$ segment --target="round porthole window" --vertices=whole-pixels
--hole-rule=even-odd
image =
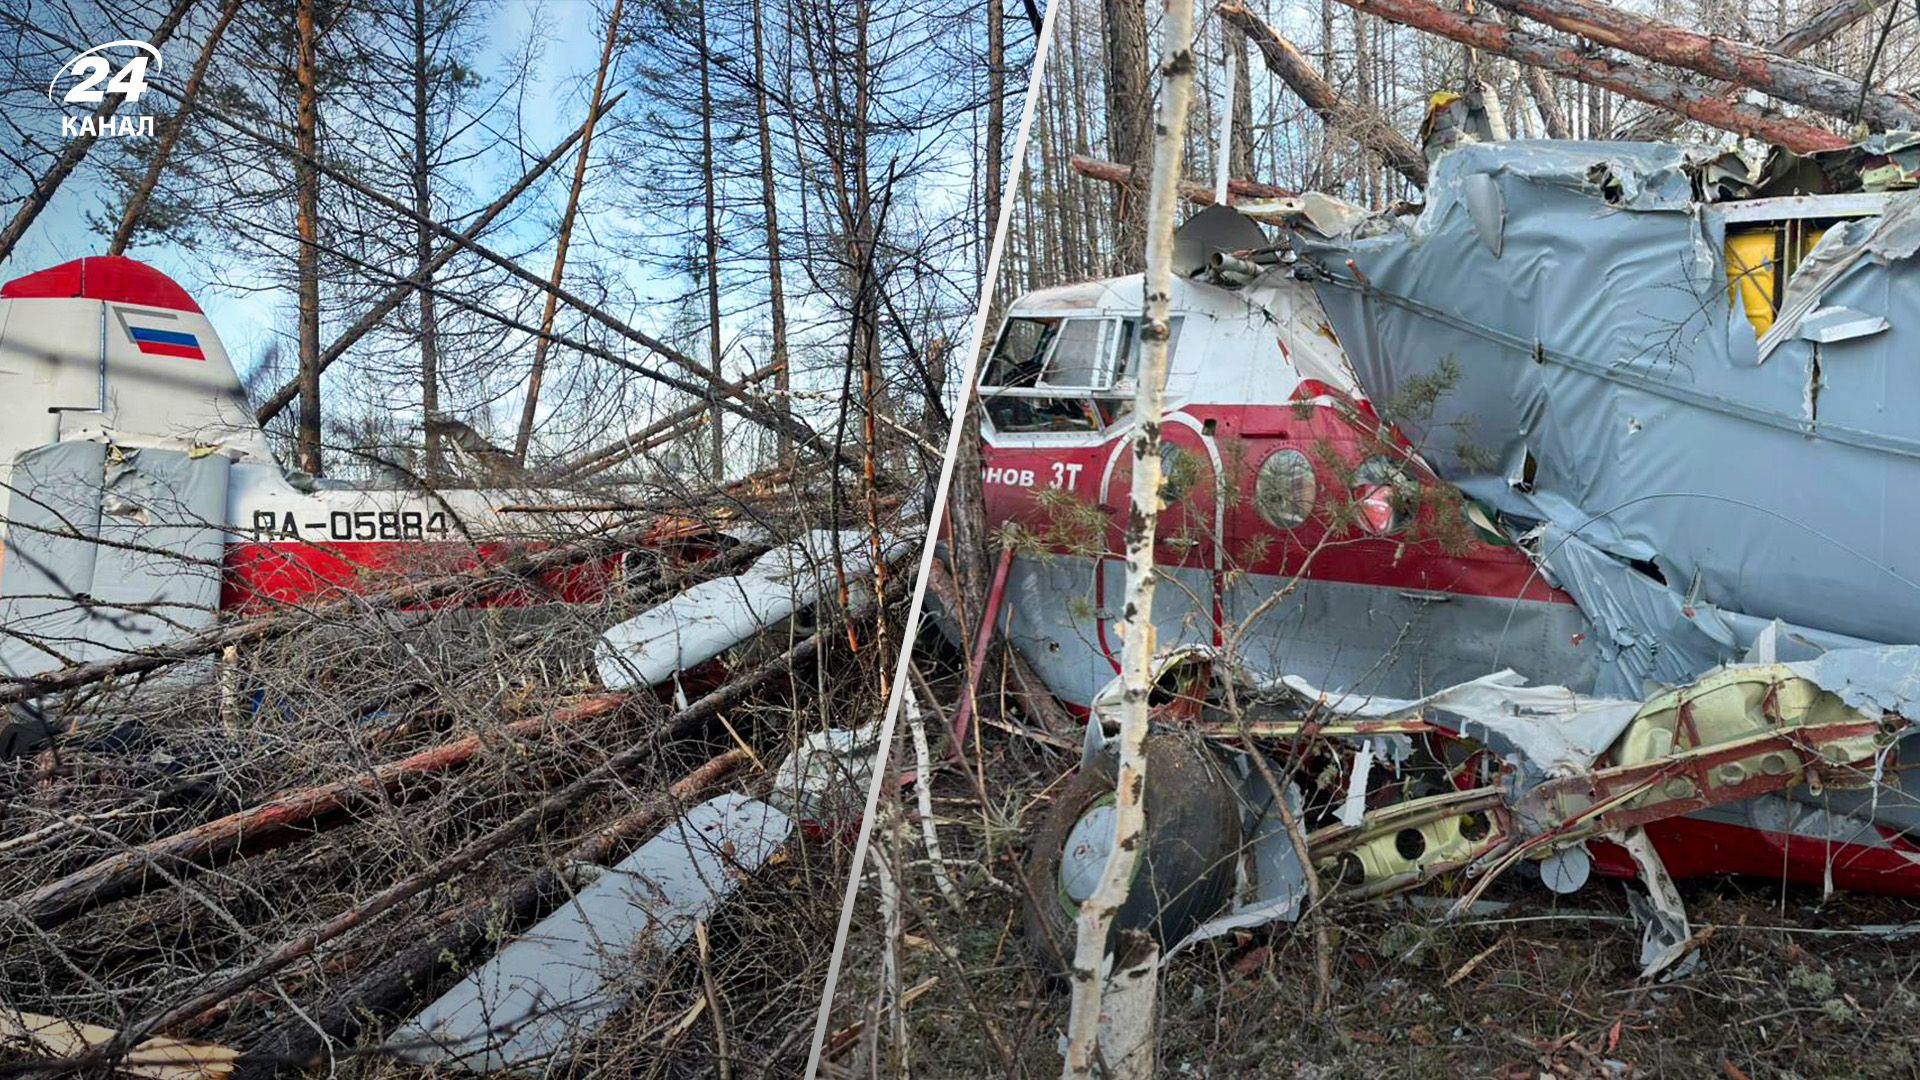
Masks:
[[[1358,523],[1365,531],[1377,535],[1389,534],[1404,528],[1412,522],[1419,488],[1401,466],[1386,457],[1374,457],[1363,463],[1355,472],[1352,494],[1358,513]]]
[[[1315,471],[1309,458],[1299,450],[1284,447],[1268,456],[1261,465],[1256,478],[1254,504],[1259,515],[1272,526],[1282,529],[1293,529],[1307,520],[1313,510],[1317,493]]]

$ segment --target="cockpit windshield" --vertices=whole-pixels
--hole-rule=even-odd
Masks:
[[[1009,433],[1098,432],[1123,420],[1130,410],[1133,393],[1132,378],[1138,366],[1140,351],[1139,320],[1092,315],[1049,317],[1018,315],[1007,318],[981,378],[981,392],[990,422],[997,431]],[[1171,325],[1176,342],[1181,320],[1175,317]]]

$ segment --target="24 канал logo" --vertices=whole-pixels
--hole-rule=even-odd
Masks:
[[[118,107],[134,103],[146,92],[149,67],[156,73],[163,67],[160,51],[148,42],[127,39],[97,45],[78,54],[64,64],[49,83],[48,100],[64,106],[95,106],[90,115],[62,115],[62,135],[100,137],[154,134],[154,117],[117,115]]]

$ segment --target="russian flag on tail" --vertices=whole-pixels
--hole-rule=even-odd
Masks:
[[[129,325],[128,334],[142,354],[173,357],[204,361],[206,357],[195,335],[184,332],[149,328]]]

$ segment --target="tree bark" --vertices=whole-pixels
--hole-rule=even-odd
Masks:
[[[412,153],[415,210],[419,216],[415,229],[416,280],[418,284],[423,438],[423,471],[430,484],[437,483],[442,471],[439,428],[435,423],[440,414],[437,318],[432,272],[432,233],[425,223],[433,217],[428,131],[428,111],[431,106],[427,46],[427,14],[424,0],[413,0],[413,116],[414,138]]]
[[[1152,152],[1151,123],[1153,100],[1148,78],[1149,54],[1144,0],[1102,0],[1105,21],[1106,97],[1107,147],[1113,158],[1138,170],[1132,174],[1144,179]],[[1117,267],[1129,268],[1140,265],[1145,245],[1147,198],[1143,184],[1117,191],[1114,206],[1115,240],[1113,256]]]
[[[751,10],[754,59],[754,90],[763,212],[768,256],[771,334],[771,365],[775,371],[776,408],[786,415],[791,416],[791,374],[788,354],[787,325],[778,211],[778,191],[775,180],[764,49],[763,14],[761,0],[753,0]],[[783,467],[791,467],[793,460],[793,439],[784,429],[778,435],[778,460]]]
[[[151,152],[147,170],[128,198],[107,253],[116,256],[123,254],[144,214],[153,192],[191,112],[207,71],[226,30],[239,8],[242,0],[229,0],[211,30],[181,92],[180,100],[174,113]],[[4,259],[4,251],[0,251],[0,259]]]
[[[1840,0],[1820,11],[1790,32],[1784,33],[1771,44],[1770,51],[1781,56],[1793,56],[1829,40],[1882,7],[1888,0]],[[1629,141],[1655,141],[1671,137],[1684,118],[1668,110],[1656,108],[1620,132],[1617,138]],[[1722,83],[1712,88],[1711,93],[1723,99],[1734,98],[1741,90],[1736,83]]]
[[[1380,115],[1343,99],[1297,47],[1243,5],[1230,3],[1219,6],[1218,13],[1229,23],[1239,27],[1259,49],[1269,69],[1279,76],[1321,119],[1331,133],[1337,129],[1374,152],[1417,187],[1424,188],[1428,179],[1425,156]]]
[[[1153,164],[1142,334],[1143,350],[1134,407],[1131,508],[1126,531],[1127,593],[1123,624],[1123,700],[1120,711],[1120,749],[1115,792],[1115,832],[1113,848],[1096,887],[1078,913],[1067,1050],[1062,1076],[1070,1079],[1093,1076],[1108,939],[1113,917],[1125,902],[1139,858],[1144,822],[1145,746],[1156,639],[1152,615],[1155,581],[1154,546],[1161,493],[1160,426],[1168,366],[1173,238],[1183,143],[1194,71],[1192,0],[1168,0],[1163,29],[1166,44],[1161,107]]]
[[[554,260],[550,276],[551,283],[557,288],[563,280],[566,260],[588,163],[593,132],[599,114],[623,5],[621,0],[615,0],[611,11],[591,97],[588,117],[584,125],[568,199],[559,227]],[[534,357],[513,452],[514,464],[524,467],[536,415],[544,371],[558,300],[557,292],[549,291],[546,295],[541,324],[541,336],[536,339]]]
[[[1769,96],[1851,122],[1858,120],[1877,130],[1920,130],[1920,106],[1906,96],[1863,87],[1861,82],[1721,36],[1697,33],[1640,12],[1628,13],[1593,0],[1489,0],[1493,5],[1605,46],[1757,90]]]
[[[1526,87],[1540,117],[1547,136],[1554,139],[1566,139],[1571,137],[1569,126],[1553,88],[1549,84],[1543,72],[1538,67],[1522,64],[1521,68]],[[1663,111],[1662,115],[1674,115]]]
[[[1813,125],[1784,116],[1775,110],[1725,100],[1704,89],[1679,83],[1646,66],[1595,55],[1579,45],[1563,43],[1517,28],[1511,29],[1494,19],[1450,11],[1423,0],[1338,0],[1345,5],[1403,25],[1474,46],[1585,84],[1683,113],[1706,124],[1782,146],[1799,154],[1848,146],[1848,140]]]
[[[318,225],[317,113],[315,0],[298,0],[296,11],[296,79],[297,83],[295,187],[297,200],[296,225],[299,240],[296,260],[297,294],[298,381],[301,403],[297,418],[296,467],[314,476],[322,475],[322,414],[320,394],[319,333],[320,319]]]
[[[1228,170],[1229,176],[1251,177],[1255,172],[1253,138],[1253,117],[1250,75],[1251,62],[1247,54],[1248,39],[1244,29],[1233,22],[1223,22],[1222,29],[1224,47],[1234,55],[1234,76],[1231,88],[1231,137]]]

